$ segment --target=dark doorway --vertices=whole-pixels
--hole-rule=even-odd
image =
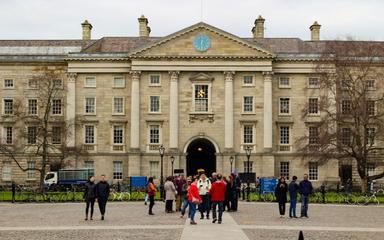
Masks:
[[[207,176],[211,176],[212,173],[216,171],[216,154],[215,156],[216,151],[214,145],[208,140],[204,138],[200,138],[193,141],[189,144],[187,151],[187,175],[189,176],[197,174],[197,169],[204,169]]]
[[[345,186],[346,182],[347,184],[348,179],[352,180],[352,165],[341,165],[339,169],[339,174],[341,181],[342,185]]]

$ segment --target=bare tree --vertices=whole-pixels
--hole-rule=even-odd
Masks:
[[[3,141],[0,145],[0,153],[16,163],[19,168],[23,171],[35,171],[39,172],[39,182],[40,190],[44,192],[44,178],[50,164],[54,165],[59,163],[59,167],[65,166],[68,159],[72,156],[77,156],[85,153],[81,146],[68,147],[67,140],[70,135],[75,133],[69,133],[71,123],[65,121],[64,116],[65,103],[64,99],[65,95],[65,88],[62,79],[62,75],[66,72],[61,68],[55,68],[41,67],[34,70],[34,76],[29,82],[22,96],[13,100],[12,110],[7,117],[12,124],[12,126],[15,132],[12,143],[7,143]],[[33,161],[35,163],[34,167],[24,164],[29,161]]]
[[[361,179],[361,191],[367,192],[368,182],[383,177],[384,171],[373,175],[368,174],[368,165],[378,161],[383,163],[384,117],[383,79],[384,69],[384,44],[375,42],[347,41],[331,41],[325,43],[322,56],[316,68],[320,87],[319,91],[320,97],[318,103],[309,103],[304,107],[302,116],[304,120],[310,118],[314,108],[318,108],[320,115],[308,125],[308,134],[298,139],[298,144],[304,157],[316,160],[321,164],[333,159],[355,161],[358,174]]]

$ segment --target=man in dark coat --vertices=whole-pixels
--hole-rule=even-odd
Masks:
[[[287,200],[287,195],[288,187],[285,181],[285,178],[282,176],[279,180],[275,190],[275,194],[277,201],[279,205],[279,209],[280,217],[284,217],[285,213],[285,207]]]
[[[98,184],[97,182],[96,190],[96,194],[99,207],[101,215],[101,220],[104,220],[105,210],[106,212],[106,206],[108,199],[110,191],[110,187],[106,179],[106,177],[105,175],[101,175],[101,179]]]
[[[313,188],[311,183],[308,179],[308,174],[304,174],[303,181],[300,182],[299,187],[299,192],[300,190],[302,204],[301,209],[301,217],[307,217],[308,219],[308,207],[310,194],[312,194]]]
[[[292,217],[297,218],[296,213],[296,212],[297,194],[299,190],[299,186],[296,181],[297,180],[297,176],[293,176],[292,180],[289,185],[288,190],[289,188],[290,202],[289,217],[292,218]]]

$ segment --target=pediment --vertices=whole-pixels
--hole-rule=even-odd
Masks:
[[[197,73],[193,75],[189,78],[191,82],[192,81],[210,81],[214,80],[214,77],[208,74],[201,72],[203,73]]]
[[[259,46],[255,43],[251,43],[231,34],[202,22],[192,26],[158,40],[158,41],[136,51],[131,54],[131,58],[222,58],[226,59],[231,58],[273,58],[275,55]],[[204,51],[197,49],[194,42],[198,36],[206,36],[209,40],[209,48]]]

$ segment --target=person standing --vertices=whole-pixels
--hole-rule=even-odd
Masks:
[[[237,211],[238,209],[238,200],[240,193],[241,186],[241,182],[240,178],[236,173],[232,173],[231,176],[233,178],[229,179],[231,180],[231,185],[233,193],[232,196],[231,205],[232,211]]]
[[[200,220],[201,219],[204,219],[204,213],[206,213],[206,218],[209,219],[210,208],[209,195],[210,194],[208,194],[211,187],[211,183],[209,179],[207,178],[205,174],[201,174],[200,178],[198,181],[198,186],[199,194],[202,200],[201,204],[199,205],[199,209],[201,216]]]
[[[176,201],[176,211],[181,211],[181,207],[184,200],[182,194],[182,189],[186,182],[184,175],[181,175],[176,179],[175,184],[177,192]]]
[[[181,190],[181,191],[180,195],[182,200],[182,204],[180,210],[181,214],[181,218],[183,218],[185,214],[186,210],[189,205],[188,200],[188,191],[192,181],[192,178],[190,177],[188,177],[186,182],[183,186]]]
[[[86,214],[85,221],[89,220],[88,219],[89,207],[91,208],[90,213],[90,220],[93,220],[94,206],[95,201],[96,197],[96,190],[95,177],[93,176],[91,176],[85,185],[83,198],[86,202]]]
[[[213,172],[210,179],[211,183],[212,184],[217,181],[217,173],[215,172]]]
[[[217,220],[220,225],[222,222],[223,207],[225,199],[226,187],[226,183],[222,180],[222,176],[221,174],[217,174],[217,178],[215,182],[213,183],[211,188],[209,192],[211,197],[212,205],[212,211],[213,219],[212,223],[216,223]],[[217,208],[218,206],[218,220],[217,217],[216,206]]]
[[[231,207],[230,205],[232,198],[232,190],[230,181],[227,179],[230,179],[230,177],[226,178],[228,177],[223,177],[223,179],[226,184],[226,190],[225,197],[224,210],[224,212],[226,208],[229,213],[231,211]]]
[[[308,212],[309,198],[312,193],[313,189],[312,183],[308,180],[308,174],[304,174],[303,179],[300,183],[299,185],[299,189],[301,196],[301,217],[307,217],[308,219]]]
[[[147,192],[149,200],[149,210],[148,214],[150,215],[154,215],[152,209],[153,211],[153,207],[155,204],[155,197],[157,190],[157,189],[154,184],[153,179],[153,177],[149,177],[147,185]]]
[[[166,204],[165,209],[166,213],[172,213],[173,211],[173,202],[176,198],[175,196],[177,193],[175,186],[172,180],[172,177],[167,177],[164,185],[164,189],[166,197],[165,200],[166,200]]]
[[[198,177],[196,176],[190,186],[188,192],[189,210],[190,225],[195,225],[197,224],[194,219],[196,211],[196,205],[197,205],[202,202],[202,200],[199,194],[198,183]]]
[[[285,213],[285,209],[287,200],[287,195],[288,187],[285,181],[285,179],[282,175],[279,180],[275,190],[275,194],[279,207],[280,217],[284,217]]]
[[[12,186],[11,184],[12,192],[12,203],[15,203],[15,199],[16,189],[16,185],[14,181],[12,181]]]
[[[108,199],[110,191],[110,186],[107,181],[106,176],[105,174],[101,175],[101,180],[97,183],[96,190],[96,195],[101,215],[101,220],[104,220],[104,218],[106,210],[106,206]]]
[[[297,218],[296,213],[297,195],[297,194],[299,190],[299,186],[296,181],[297,181],[297,176],[293,176],[292,180],[289,185],[288,187],[289,191],[290,200],[289,217],[292,218]]]

